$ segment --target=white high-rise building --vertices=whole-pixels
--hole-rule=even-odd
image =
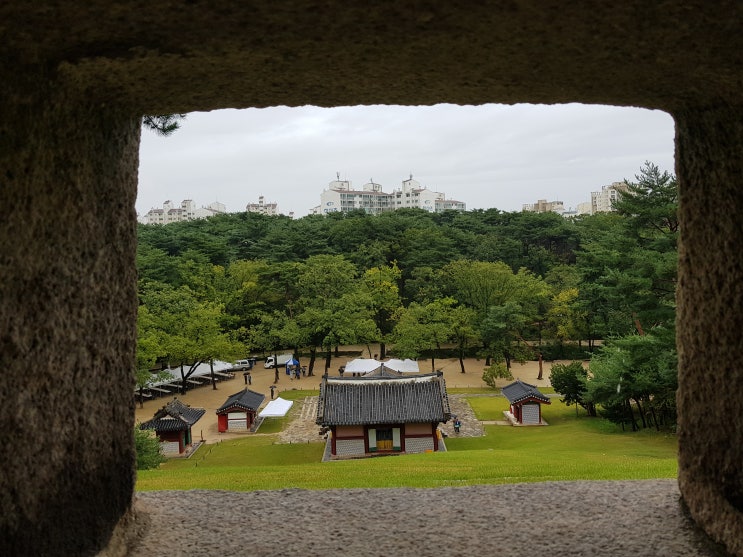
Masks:
[[[618,200],[622,193],[628,191],[629,185],[625,182],[616,182],[602,187],[601,191],[591,192],[591,215],[600,212],[610,212],[614,210],[614,202]]]
[[[454,200],[447,200],[443,193],[433,191],[421,186],[422,185],[411,177],[403,181],[401,189],[397,189],[390,193],[383,192],[381,185],[371,180],[363,186],[361,190],[354,190],[350,181],[338,179],[329,183],[328,187],[321,195],[321,204],[313,209],[314,214],[326,214],[336,212],[346,212],[354,210],[363,210],[370,214],[377,214],[402,208],[418,208],[433,212],[442,212],[446,210],[454,210],[463,211],[467,209],[465,203]]]
[[[354,210],[363,210],[370,214],[378,214],[382,212],[391,210],[390,203],[390,194],[383,192],[381,185],[376,183],[372,180],[363,186],[361,190],[353,190],[351,181],[338,179],[329,183],[328,188],[322,192],[320,206],[315,208],[313,212],[317,214],[327,214],[337,212],[348,212]]]
[[[246,207],[247,212],[264,214],[267,215],[278,215],[277,202],[265,203],[264,196],[260,195],[259,198],[258,203],[249,203]]]
[[[180,206],[176,206],[171,200],[164,201],[162,209],[153,207],[142,219],[145,224],[167,224],[177,222],[209,217],[221,213],[226,213],[226,206],[218,202],[214,202],[207,206],[199,208],[196,207],[192,199],[182,200]]]

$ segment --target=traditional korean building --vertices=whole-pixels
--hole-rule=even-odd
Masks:
[[[141,429],[153,429],[160,440],[162,453],[166,455],[177,455],[185,452],[188,447],[193,444],[191,428],[205,413],[205,408],[193,408],[177,399],[175,399],[156,412],[152,419],[139,425]]]
[[[256,414],[258,409],[265,399],[265,395],[246,388],[239,392],[229,396],[225,402],[216,412],[218,419],[218,430],[220,433],[228,431],[232,432],[236,431],[240,431],[244,432],[250,430],[256,418]]]
[[[384,454],[415,453],[441,450],[443,446],[438,431],[438,424],[447,422],[451,417],[451,413],[444,380],[441,372],[413,377],[382,371],[360,377],[335,377],[323,376],[318,403],[317,424],[328,428],[330,432],[331,458],[365,457]]]
[[[523,425],[545,425],[542,419],[541,410],[541,404],[551,404],[550,399],[538,390],[536,386],[518,380],[502,388],[502,394],[509,400],[510,406],[510,411],[507,417],[516,424]]]

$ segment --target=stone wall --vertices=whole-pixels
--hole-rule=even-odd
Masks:
[[[740,351],[743,226],[739,225],[741,164],[742,4],[736,1],[598,2],[586,0],[499,0],[462,4],[439,0],[373,4],[306,0],[237,2],[127,1],[113,4],[106,0],[57,3],[13,0],[0,4],[0,95],[0,300],[0,348],[5,372],[0,376],[0,425],[8,436],[0,462],[0,554],[90,554],[106,544],[120,516],[128,523],[133,482],[131,433],[136,297],[134,204],[138,145],[138,119],[142,114],[277,105],[302,105],[575,102],[641,106],[666,110],[676,118],[682,237],[678,325],[680,359],[680,488],[694,518],[732,551],[743,555],[740,532],[743,495],[743,410],[740,396],[743,372],[733,364]]]
[[[0,103],[0,136],[4,144],[0,157],[0,208],[0,349],[3,372],[0,376],[0,429],[8,436],[0,455],[0,555],[69,555],[89,553],[106,544],[112,529],[130,505],[134,480],[132,447],[133,405],[132,401],[136,311],[135,268],[135,200],[139,131],[138,121],[113,107],[104,112],[79,96],[79,92],[51,85],[49,79],[42,76],[21,103]]]

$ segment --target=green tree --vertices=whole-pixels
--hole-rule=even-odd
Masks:
[[[139,395],[140,407],[143,406],[145,389],[156,383],[171,378],[166,373],[152,371],[164,351],[162,344],[162,333],[157,327],[155,321],[146,306],[142,305],[138,307],[137,328],[137,366],[135,378],[135,384]]]
[[[442,298],[426,304],[411,303],[408,307],[401,310],[398,315],[397,324],[394,331],[395,341],[395,353],[401,357],[418,358],[427,350],[431,355],[431,371],[435,371],[436,352],[441,349],[442,344],[448,343],[454,340],[454,330],[452,325],[456,302],[453,298]]]
[[[171,364],[180,364],[181,372],[181,390],[185,392],[188,380],[201,363],[211,362],[215,359],[232,359],[245,352],[245,347],[224,330],[222,323],[225,318],[224,309],[221,304],[206,301],[202,302],[198,301],[191,289],[186,286],[175,289],[165,284],[147,283],[141,290],[140,299],[146,310],[140,310],[143,325],[142,338],[150,343],[142,346],[161,353],[157,357]],[[141,356],[144,361],[153,357],[151,353],[143,352]],[[212,373],[212,384],[216,389],[216,382]]]
[[[634,431],[640,427],[673,428],[676,420],[675,395],[677,387],[677,355],[675,349],[668,341],[673,338],[673,332],[668,329],[657,328],[644,335],[629,335],[610,341],[591,360],[590,366],[591,374],[584,400],[600,406],[606,418],[623,425],[629,424]]]
[[[441,270],[445,291],[464,305],[474,310],[476,315],[477,331],[482,341],[488,365],[492,356],[505,359],[509,368],[511,358],[523,359],[532,355],[524,339],[526,333],[540,335],[550,291],[546,282],[526,269],[514,273],[509,266],[502,262],[490,263],[478,261],[458,260],[450,263]]]
[[[160,450],[160,444],[158,439],[152,430],[143,430],[135,425],[134,432],[136,459],[136,470],[146,470],[156,468],[167,459],[162,454]]]
[[[147,115],[143,116],[142,123],[145,128],[153,131],[159,135],[166,136],[170,135],[178,129],[180,128],[181,121],[186,118],[186,114],[180,113],[174,113],[176,114],[160,115]]]
[[[550,376],[550,382],[556,392],[562,395],[561,401],[567,405],[576,404],[576,416],[578,405],[582,406],[587,412],[589,416],[596,416],[596,412],[595,405],[585,399],[587,388],[588,373],[580,361],[574,361],[569,364],[562,364],[556,363],[552,365]]]
[[[323,348],[326,353],[325,370],[330,367],[333,348],[340,344],[366,343],[381,340],[381,334],[374,323],[372,309],[373,304],[370,295],[361,288],[354,265],[342,256],[319,255],[310,257],[299,269],[296,277],[299,296],[296,320],[308,340],[310,351],[309,375],[313,375],[313,371],[317,347]]]
[[[386,345],[394,328],[394,317],[402,305],[398,284],[401,278],[401,273],[394,261],[391,265],[375,267],[364,272],[361,285],[362,292],[368,297],[373,320],[381,336],[379,356],[382,361],[386,356]]]
[[[461,373],[465,373],[465,366],[464,362],[467,349],[479,342],[480,338],[477,328],[477,314],[474,309],[462,305],[452,308],[450,315],[451,331],[452,337],[456,344]]]
[[[614,206],[617,212],[611,215],[599,215],[581,220],[579,226],[584,241],[576,262],[583,277],[579,303],[591,323],[598,326],[603,337],[629,334],[634,330],[641,334],[643,330],[658,326],[672,327],[675,319],[675,304],[678,228],[676,213],[677,201],[677,184],[675,178],[647,162],[637,176],[637,182],[629,182],[629,191],[623,194]]]
[[[179,357],[180,361],[191,363],[186,373],[181,364],[182,390],[186,391],[186,382],[201,363],[210,363],[211,369],[212,389],[217,389],[213,368],[214,359],[232,360],[241,355],[245,352],[245,346],[231,338],[229,334],[222,329],[221,320],[224,314],[222,305],[206,302],[197,304],[188,314],[182,317],[178,334],[171,334],[168,341],[170,346],[169,352]]]
[[[490,307],[485,317],[480,324],[480,332],[487,351],[486,365],[490,364],[490,357],[495,358],[496,362],[505,362],[506,367],[509,371],[513,360],[524,362],[529,358],[534,356],[534,349],[523,339],[523,332],[531,320],[529,315],[518,302],[507,302],[502,305]]]
[[[495,390],[497,387],[496,379],[513,379],[511,372],[505,364],[501,362],[496,362],[484,369],[482,376],[482,381]]]

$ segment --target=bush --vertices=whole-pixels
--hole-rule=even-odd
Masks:
[[[483,381],[493,389],[497,388],[496,383],[496,379],[500,378],[509,379],[513,379],[512,375],[504,363],[494,363],[485,369],[482,376]]]
[[[158,439],[152,430],[143,430],[135,425],[134,434],[135,438],[136,464],[137,470],[146,470],[156,468],[166,460],[160,451],[160,444]]]

